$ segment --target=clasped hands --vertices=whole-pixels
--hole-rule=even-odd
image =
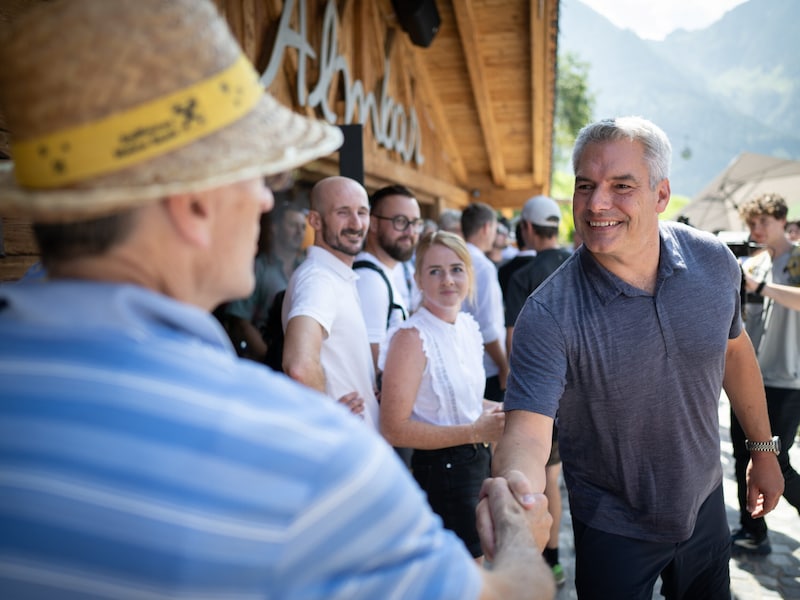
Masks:
[[[512,469],[506,477],[495,477],[486,479],[482,486],[476,511],[476,522],[485,558],[490,562],[494,561],[496,554],[519,544],[535,545],[539,552],[543,550],[549,537],[552,518],[548,511],[548,503],[544,494],[532,492],[530,482],[521,472]]]

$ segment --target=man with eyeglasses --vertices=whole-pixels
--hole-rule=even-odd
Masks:
[[[420,207],[413,193],[403,185],[390,185],[377,190],[370,199],[371,214],[365,249],[356,258],[354,267],[360,277],[356,282],[361,304],[361,310],[365,321],[374,364],[377,370],[378,351],[388,328],[406,319],[409,311],[402,294],[395,283],[400,275],[396,271],[403,268],[401,263],[411,259],[425,222],[420,217]]]

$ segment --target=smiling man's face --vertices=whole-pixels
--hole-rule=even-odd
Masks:
[[[577,165],[573,207],[575,226],[587,249],[602,261],[603,256],[626,262],[634,258],[647,246],[658,242],[658,215],[666,208],[669,198],[669,182],[665,179],[658,183],[654,190],[650,187],[648,166],[645,160],[642,146],[638,141],[621,140],[608,142],[587,144]]]

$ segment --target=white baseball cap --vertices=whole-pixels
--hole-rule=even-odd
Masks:
[[[522,219],[538,226],[547,227],[558,227],[560,222],[561,212],[557,203],[552,199],[543,195],[538,195],[527,200],[523,207],[521,214]]]

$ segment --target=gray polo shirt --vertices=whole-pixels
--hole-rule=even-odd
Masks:
[[[722,386],[727,341],[741,334],[739,295],[740,271],[733,254],[713,236],[676,223],[660,224],[661,252],[655,296],[629,285],[599,265],[584,247],[575,252],[555,275],[541,285],[527,301],[516,324],[505,410],[523,409],[555,417],[558,410],[559,443],[572,514],[581,521],[597,529],[634,538],[662,542],[680,542],[691,536],[699,507],[721,482],[718,404]]]

